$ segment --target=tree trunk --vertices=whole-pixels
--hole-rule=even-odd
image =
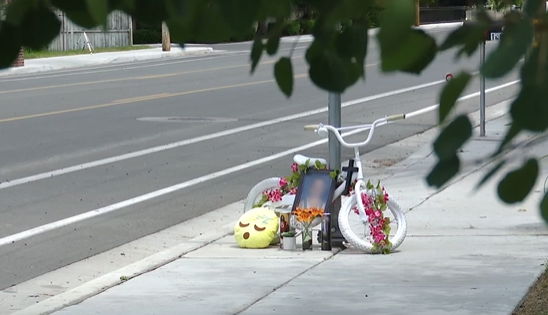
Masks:
[[[415,4],[415,26],[419,26],[420,24],[420,0],[414,0]]]
[[[169,30],[165,22],[163,22],[162,25],[162,51],[170,51],[171,45]]]
[[[12,66],[15,67],[19,67],[24,66],[24,50],[21,46],[19,53],[17,57],[13,63]]]

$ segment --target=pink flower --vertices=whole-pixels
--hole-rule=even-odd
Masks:
[[[282,194],[281,190],[277,189],[273,189],[266,192],[269,201],[273,202],[277,202],[282,200]]]
[[[282,177],[281,179],[280,177],[279,186],[281,187],[285,187],[288,183],[286,179]]]
[[[293,163],[292,165],[291,163],[291,168],[292,172],[298,172],[299,168],[297,163]]]
[[[297,187],[293,187],[295,188],[293,188],[288,192],[292,195],[296,195],[297,193]]]
[[[384,241],[384,235],[382,234],[377,234],[375,235],[374,236],[374,241],[377,243],[382,243],[380,242]]]
[[[374,212],[375,217],[377,218],[381,217],[382,213],[381,212],[377,210],[377,211]]]

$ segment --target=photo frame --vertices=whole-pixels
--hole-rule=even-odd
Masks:
[[[336,180],[331,177],[331,170],[322,170],[310,169],[302,178],[298,188],[297,195],[296,194],[292,210],[296,210],[298,207],[303,208],[319,208],[325,211],[323,213],[331,213],[333,195],[336,185]]]

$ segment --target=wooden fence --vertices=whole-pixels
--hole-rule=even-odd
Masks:
[[[94,48],[111,47],[128,46],[133,44],[132,36],[132,21],[131,16],[119,11],[114,11],[108,16],[106,28],[99,27],[92,29],[85,29],[73,23],[67,18],[63,12],[57,10],[57,14],[61,23],[61,30],[59,35],[48,45],[48,50],[56,51],[73,50],[83,49],[85,43],[84,32],[86,33],[89,40]]]

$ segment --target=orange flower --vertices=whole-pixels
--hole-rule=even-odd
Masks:
[[[303,223],[311,223],[315,218],[323,216],[324,212],[324,210],[319,208],[298,208],[293,212],[296,216],[298,221],[302,222]]]

